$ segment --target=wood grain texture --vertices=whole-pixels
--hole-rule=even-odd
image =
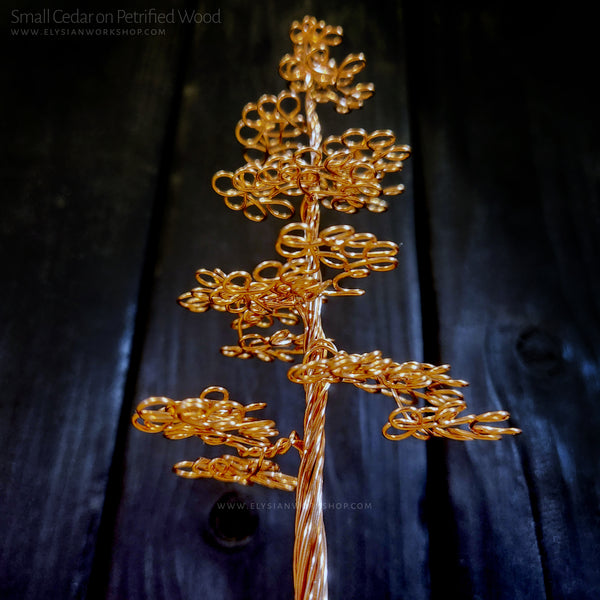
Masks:
[[[520,438],[491,445],[449,443],[445,447],[449,510],[439,522],[439,536],[431,545],[442,547],[446,559],[431,575],[438,582],[451,575],[456,596],[478,598],[596,598],[600,592],[598,498],[599,461],[598,417],[599,282],[598,121],[592,99],[592,38],[586,15],[568,11],[548,10],[528,13],[524,7],[493,7],[463,3],[448,5],[434,1],[411,11],[414,78],[420,164],[428,209],[434,289],[439,310],[439,350],[443,361],[451,362],[456,373],[472,382],[470,407],[475,412],[503,407],[512,412],[514,424],[524,429]],[[434,586],[434,598],[444,595],[443,586]]]
[[[221,6],[221,24],[197,27],[185,92],[170,191],[169,209],[160,241],[162,247],[151,304],[151,312],[135,402],[157,393],[181,400],[212,384],[225,385],[239,402],[268,401],[265,415],[275,419],[282,434],[302,427],[303,391],[286,380],[286,365],[239,361],[219,356],[218,347],[235,339],[224,314],[189,314],[174,303],[178,294],[194,286],[193,274],[197,268],[249,269],[262,260],[276,257],[273,245],[282,222],[251,223],[240,214],[229,211],[210,187],[211,175],[219,169],[235,169],[243,163],[233,130],[245,103],[285,87],[276,71],[281,57],[290,50],[288,26],[308,13],[345,28],[345,40],[339,56],[364,50],[368,65],[363,79],[375,82],[376,96],[354,115],[335,118],[327,105],[319,110],[326,134],[338,133],[352,126],[394,129],[402,142],[409,142],[401,19],[393,3],[376,12],[331,2],[324,9],[311,4],[291,8],[271,1],[251,8],[239,2]],[[293,494],[254,487],[241,489],[211,481],[184,481],[168,472],[175,461],[219,454],[226,449],[208,448],[197,441],[171,442],[131,430],[128,441],[122,498],[117,523],[108,598],[194,598],[204,595],[214,599],[275,598],[292,597]],[[427,598],[427,533],[420,515],[426,478],[425,446],[413,440],[397,445],[382,438],[381,429],[393,407],[387,400],[338,386],[332,389],[326,422],[325,513],[332,597],[397,598],[406,594],[413,598]],[[365,298],[331,300],[324,311],[324,329],[346,351],[363,352],[377,348],[398,360],[418,359],[421,352],[418,284],[411,195],[395,199],[387,216],[324,214],[324,225],[347,221],[359,231],[373,231],[381,238],[402,242],[399,269],[392,274],[372,275]],[[210,531],[210,512],[223,493],[235,490],[242,494],[258,519],[258,529],[248,544],[234,549],[221,547]],[[297,470],[297,459],[282,461],[292,473]],[[411,188],[410,165],[403,180]],[[207,4],[201,10],[211,12],[219,6]]]
[[[28,36],[11,34],[7,24],[8,8],[2,7],[2,197],[0,224],[2,299],[0,306],[0,377],[2,384],[0,530],[0,596],[5,600],[84,598],[91,568],[128,369],[145,245],[155,196],[161,148],[173,90],[173,73],[178,57],[178,37]]]
[[[245,103],[285,87],[276,70],[280,57],[290,50],[288,24],[308,13],[345,27],[344,43],[337,56],[364,50],[368,63],[362,80],[375,82],[376,94],[361,110],[340,118],[325,106],[319,109],[326,135],[354,127],[392,129],[416,150],[402,177],[408,189],[384,215],[323,213],[323,226],[343,222],[401,244],[399,269],[365,279],[366,296],[329,301],[323,314],[325,331],[347,352],[379,350],[398,361],[414,359],[452,363],[452,374],[472,381],[466,395],[472,412],[509,408],[523,435],[495,443],[385,441],[380,430],[392,408],[388,399],[333,385],[327,411],[325,485],[330,598],[398,598],[595,599],[600,595],[600,555],[598,404],[600,208],[593,19],[571,7],[540,12],[518,5],[474,2],[282,3],[269,0],[252,7],[236,0],[185,5],[218,21],[182,27],[180,14],[164,36],[22,37],[9,33],[10,8],[2,14],[2,193],[0,221],[0,375],[3,382],[0,473],[0,597],[4,599],[247,599],[292,598],[293,493],[181,479],[169,472],[173,462],[222,453],[195,440],[173,442],[133,430],[128,421],[135,405],[149,395],[196,396],[206,385],[223,384],[239,402],[266,401],[265,418],[274,418],[282,434],[302,427],[303,391],[286,379],[287,366],[224,358],[217,349],[236,337],[223,313],[193,314],[176,305],[175,297],[192,287],[196,268],[250,269],[262,259],[277,258],[273,245],[282,220],[256,224],[227,209],[209,185],[214,172],[243,164],[233,130]],[[280,459],[284,472],[296,472],[299,460],[291,454]]]

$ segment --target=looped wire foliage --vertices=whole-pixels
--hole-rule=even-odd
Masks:
[[[279,434],[272,420],[259,420],[246,414],[266,407],[266,403],[255,403],[248,405],[243,405],[230,399],[228,391],[220,386],[211,386],[202,391],[199,397],[176,401],[162,397],[151,397],[139,404],[132,421],[136,428],[151,433],[161,433],[169,439],[181,439],[197,436],[210,445],[225,444],[236,447],[257,447],[270,445],[269,438]]]
[[[299,324],[304,306],[325,292],[331,281],[321,281],[311,277],[313,270],[306,259],[297,258],[283,264],[278,261],[264,261],[257,266],[252,273],[237,271],[227,274],[219,269],[212,271],[200,269],[195,276],[201,285],[181,295],[178,300],[180,304],[193,312],[205,312],[211,308],[237,315],[231,326],[238,331],[238,345],[221,347],[221,351],[226,356],[242,358],[256,357],[267,362],[277,359],[288,362],[293,361],[293,355],[303,354],[304,337],[302,333],[293,333],[286,329],[281,329],[266,337],[257,333],[243,334],[249,327],[269,328],[277,322],[290,326]]]
[[[297,487],[297,478],[280,472],[279,466],[272,461],[240,457],[229,455],[211,459],[201,457],[194,461],[182,461],[175,464],[173,470],[179,476],[191,479],[204,478],[213,478],[220,481],[247,485],[255,483],[268,487],[292,492]]]
[[[293,334],[288,330],[279,330],[270,336],[263,336],[257,333],[248,334],[241,337],[237,346],[222,346],[221,351],[225,356],[245,359],[247,358],[256,357],[265,362],[271,362],[275,359],[281,360],[285,362],[290,362],[294,360],[294,355],[302,355],[304,352],[304,334]]]
[[[354,228],[346,225],[333,226],[323,230],[313,239],[308,224],[299,222],[287,225],[281,231],[275,247],[289,262],[265,261],[259,264],[251,274],[245,271],[237,271],[227,274],[219,269],[212,271],[203,268],[197,271],[196,278],[201,285],[181,295],[178,303],[194,312],[204,312],[211,308],[237,315],[231,326],[238,330],[239,344],[234,346],[224,346],[221,350],[226,356],[242,358],[257,357],[267,363],[275,359],[291,362],[294,356],[304,353],[304,335],[291,333],[288,329],[279,330],[269,336],[253,333],[243,335],[244,330],[250,327],[268,328],[278,321],[286,325],[297,325],[301,316],[306,317],[305,306],[320,296],[362,295],[364,290],[344,287],[340,284],[346,279],[364,278],[374,271],[388,271],[396,268],[398,247],[394,242],[378,240],[374,234],[355,232]],[[316,257],[320,263],[341,272],[331,280],[319,280],[313,277],[315,269],[311,264],[310,257]]]
[[[329,48],[341,44],[343,31],[341,27],[328,25],[314,17],[306,16],[302,22],[294,21],[290,29],[290,37],[294,45],[293,55],[287,54],[281,60],[279,70],[281,76],[287,80],[292,91],[310,93],[316,101],[321,103],[330,102],[334,103],[338,113],[344,114],[363,105],[364,101],[373,95],[374,87],[372,83],[358,83],[353,85],[355,75],[364,69],[366,62],[363,54],[349,54],[338,67],[336,60],[330,57]]]
[[[308,361],[293,367],[288,371],[288,378],[293,382],[305,385],[319,381],[331,383],[350,383],[370,393],[378,392],[395,398],[398,407],[391,414],[383,430],[384,437],[395,441],[411,436],[421,439],[427,439],[432,436],[461,440],[474,439],[499,439],[504,434],[513,435],[519,433],[519,429],[494,427],[483,423],[499,422],[509,419],[509,414],[504,411],[494,411],[478,415],[458,416],[467,407],[462,393],[457,389],[469,385],[465,381],[454,379],[448,375],[449,365],[436,366],[426,363],[413,362],[397,363],[389,358],[383,358],[379,350],[364,354],[349,354],[343,351],[338,351],[322,358]],[[415,406],[419,400],[425,401],[426,405],[419,407]],[[398,434],[389,430],[395,430],[403,432]]]
[[[326,287],[327,282],[321,282],[305,276],[310,272],[305,261],[294,261],[283,264],[278,261],[263,261],[251,273],[244,271],[234,271],[228,274],[217,268],[213,271],[200,268],[196,273],[196,279],[201,285],[181,295],[178,300],[180,304],[193,312],[204,312],[211,308],[222,312],[238,313],[253,312],[267,320],[252,324],[265,327],[270,326],[275,318],[287,324],[295,324],[297,320],[297,307],[319,296]]]
[[[279,254],[289,259],[304,259],[311,255],[316,256],[324,266],[343,271],[332,279],[332,287],[324,291],[326,296],[362,295],[365,290],[341,287],[340,282],[347,278],[357,279],[366,277],[373,271],[392,271],[397,265],[396,255],[399,249],[395,242],[378,240],[373,233],[356,233],[353,227],[346,225],[336,225],[320,231],[316,239],[311,239],[309,226],[304,223],[292,223],[281,229],[275,248]]]
[[[246,149],[244,156],[248,163],[263,162],[270,156],[277,155],[296,150],[303,145],[302,141],[306,136],[307,129],[304,115],[301,112],[301,100],[294,92],[284,90],[276,96],[264,94],[256,103],[247,103],[243,109],[241,119],[237,124],[235,132],[236,138]]]
[[[418,408],[411,406],[399,407],[392,412],[382,431],[386,438],[392,440],[401,440],[411,436],[424,440],[432,436],[441,437],[457,440],[500,440],[502,435],[517,435],[521,430],[514,428],[505,428],[485,425],[485,423],[495,423],[508,420],[510,416],[508,412],[499,410],[476,415],[458,416],[467,408],[465,400],[458,398],[443,404]],[[401,433],[393,433],[394,429]]]
[[[208,445],[226,445],[236,448],[240,457],[225,456],[215,459],[200,458],[194,462],[185,461],[174,466],[175,473],[185,477],[213,477],[226,481],[236,481],[240,483],[255,482],[291,490],[295,485],[295,478],[280,473],[277,465],[267,459],[287,452],[292,446],[302,452],[303,443],[294,430],[288,438],[279,438],[274,444],[269,438],[277,436],[278,432],[272,420],[259,420],[246,414],[266,407],[266,403],[241,404],[230,399],[228,390],[219,386],[211,386],[202,391],[199,397],[176,401],[163,397],[150,397],[139,404],[133,417],[133,425],[139,430],[150,433],[161,433],[169,439],[183,439],[194,436],[200,437]]]
[[[407,145],[397,145],[394,134],[387,130],[377,130],[370,134],[362,129],[350,129],[340,136],[331,136],[324,142],[322,148],[301,147],[292,152],[272,156],[262,164],[250,162],[233,172],[220,171],[215,174],[212,181],[213,189],[224,198],[226,205],[233,210],[241,211],[249,220],[262,221],[268,214],[283,219],[288,219],[295,213],[291,199],[307,195],[321,202],[324,207],[351,214],[363,208],[375,213],[387,210],[387,202],[380,196],[393,196],[403,192],[404,186],[398,185],[383,187],[382,182],[386,174],[399,172],[411,152]]]

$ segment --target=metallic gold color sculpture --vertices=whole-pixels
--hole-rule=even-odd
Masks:
[[[409,147],[398,143],[392,131],[352,129],[323,140],[316,108],[318,103],[332,103],[340,114],[358,108],[373,94],[373,84],[354,83],[354,77],[366,66],[363,54],[349,54],[338,66],[329,49],[341,43],[342,29],[307,16],[291,25],[290,36],[295,50],[282,58],[279,71],[290,87],[276,96],[268,94],[245,106],[234,134],[245,148],[246,164],[234,172],[220,171],[213,177],[213,187],[228,207],[257,222],[270,216],[290,220],[298,210],[299,220],[283,226],[274,248],[283,259],[262,262],[250,272],[200,269],[195,276],[199,285],[178,298],[181,305],[194,312],[212,310],[233,313],[238,342],[220,349],[225,356],[296,362],[288,371],[290,381],[304,386],[306,402],[303,441],[295,431],[273,442],[278,434],[274,422],[248,416],[266,404],[238,404],[223,387],[207,387],[198,398],[175,401],[165,398],[149,398],[139,405],[132,421],[138,429],[176,439],[197,436],[210,445],[223,444],[234,448],[238,454],[180,462],[173,467],[178,475],[190,478],[208,477],[244,485],[254,483],[296,492],[296,536],[294,552],[295,600],[324,600],[327,596],[326,546],[322,510],[325,411],[330,384],[350,383],[363,390],[392,397],[395,405],[382,431],[390,441],[412,436],[425,440],[433,436],[462,440],[496,440],[520,430],[494,426],[510,417],[503,411],[461,416],[466,406],[460,389],[468,384],[448,375],[449,367],[412,362],[398,363],[376,351],[350,355],[325,336],[321,321],[321,306],[327,298],[362,295],[364,291],[347,285],[351,281],[396,268],[398,245],[343,224],[320,230],[320,207],[352,214],[364,208],[374,212],[386,211],[386,198],[403,192],[402,185],[383,187],[386,175],[399,172],[410,153]],[[281,473],[273,459],[294,447],[301,456],[298,478]],[[325,280],[324,266],[338,274]],[[287,328],[302,325],[300,333]]]

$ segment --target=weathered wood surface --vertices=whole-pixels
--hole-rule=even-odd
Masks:
[[[193,286],[196,268],[248,269],[263,259],[277,258],[273,246],[281,220],[256,224],[227,209],[209,186],[213,172],[243,164],[233,130],[244,103],[284,88],[276,67],[290,47],[286,29],[307,12],[345,28],[341,54],[363,51],[368,61],[363,80],[375,82],[377,95],[351,116],[333,117],[327,106],[319,110],[327,134],[353,126],[392,129],[416,150],[402,178],[409,191],[394,201],[387,215],[326,216],[326,223],[344,222],[402,244],[398,270],[370,276],[365,297],[328,302],[324,318],[325,331],[343,348],[356,353],[377,348],[397,360],[419,359],[452,363],[454,375],[470,380],[469,406],[475,412],[507,407],[523,435],[496,443],[387,442],[379,433],[392,407],[387,400],[342,386],[333,387],[327,416],[326,521],[332,598],[441,598],[451,589],[460,598],[597,598],[600,592],[598,500],[598,276],[600,209],[598,203],[598,121],[593,97],[592,38],[586,18],[549,10],[531,16],[519,8],[437,2],[346,6],[346,2],[303,3],[301,7],[269,1],[252,8],[240,2],[202,4],[195,8],[206,15],[220,10],[220,23],[168,26],[166,36],[26,39],[3,30],[3,159],[1,344],[3,407],[0,512],[0,594],[1,598],[224,599],[292,598],[293,493],[176,478],[169,468],[176,461],[221,453],[194,440],[172,442],[131,429],[128,421],[135,404],[151,394],[184,399],[213,384],[225,385],[240,402],[266,401],[265,417],[274,418],[282,434],[302,427],[302,390],[285,379],[286,366],[225,358],[217,350],[235,337],[224,314],[193,315],[175,304],[177,295]],[[213,510],[218,501],[236,492],[251,510]],[[249,539],[230,548],[221,539],[225,533]],[[284,470],[296,471],[297,459],[285,456]]]
[[[2,286],[0,351],[2,391],[0,510],[0,598],[84,598],[93,559],[132,352],[132,343],[148,234],[155,209],[160,162],[175,85],[181,43],[179,37],[39,37],[10,34],[8,6],[2,7],[2,196],[0,213]]]
[[[460,598],[597,598],[600,593],[599,507],[598,485],[600,461],[598,371],[600,287],[598,277],[600,207],[598,203],[598,120],[595,114],[591,70],[597,51],[584,15],[556,10],[541,12],[439,3],[409,11],[413,97],[415,101],[419,156],[431,252],[432,284],[439,317],[438,345],[442,359],[453,364],[454,371],[471,381],[472,410],[507,408],[524,433],[518,438],[488,445],[446,443],[445,448],[449,508],[438,522],[437,539],[432,532],[433,557],[443,557],[443,572]],[[442,576],[433,592],[443,589]]]

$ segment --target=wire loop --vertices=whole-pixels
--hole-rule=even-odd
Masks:
[[[382,187],[381,182],[387,174],[399,172],[411,152],[408,146],[395,144],[395,137],[389,130],[377,130],[370,134],[361,129],[350,129],[340,136],[332,136],[323,142],[323,148],[297,147],[292,153],[291,146],[282,153],[272,155],[260,165],[257,161],[249,162],[234,172],[218,171],[212,179],[213,189],[222,196],[227,206],[233,210],[240,211],[250,220],[261,221],[269,214],[282,219],[290,219],[294,213],[293,198],[307,194],[319,201],[324,207],[347,213],[355,213],[363,207],[372,212],[381,212],[387,209],[387,203],[381,196],[399,195],[404,189],[402,185]]]
[[[411,436],[421,439],[427,439],[432,436],[461,440],[482,439],[497,440],[503,435],[512,435],[519,433],[519,429],[495,427],[483,424],[505,421],[510,417],[506,411],[493,411],[478,415],[458,416],[467,407],[462,394],[457,388],[468,386],[467,382],[451,378],[447,373],[450,367],[446,365],[436,366],[426,363],[411,362],[397,363],[388,358],[383,358],[379,350],[364,354],[349,354],[343,351],[332,352],[330,348],[325,357],[309,360],[294,366],[288,372],[288,377],[292,382],[304,385],[318,382],[337,383],[350,383],[363,390],[372,393],[380,393],[394,397],[398,406],[391,414],[383,430],[384,436],[391,440],[399,440]],[[420,400],[425,400],[425,405],[421,407],[414,406]],[[403,433],[393,433],[394,429]]]
[[[173,468],[178,475],[189,478],[210,477],[224,481],[233,481],[244,484],[255,483],[291,490],[296,486],[296,478],[280,473],[277,465],[269,460],[279,454],[283,454],[293,447],[302,453],[304,444],[294,430],[288,438],[280,438],[274,443],[269,439],[279,434],[272,420],[259,420],[246,414],[266,407],[266,403],[241,404],[230,399],[228,390],[219,386],[211,386],[202,391],[199,397],[176,401],[163,397],[148,398],[139,404],[132,419],[133,424],[137,429],[149,433],[161,433],[169,439],[182,439],[197,436],[210,445],[226,445],[236,448],[240,457],[226,455],[216,459],[200,458],[193,462],[187,461],[177,463]]]
[[[338,67],[336,60],[330,57],[329,48],[338,45],[341,41],[343,31],[341,27],[334,27],[307,15],[302,22],[294,21],[290,31],[290,37],[294,45],[293,55],[287,54],[281,60],[279,70],[281,76],[289,83],[290,89],[296,92],[310,92],[318,103],[333,102],[337,112],[342,114],[361,107],[366,99],[373,95],[374,87],[372,83],[358,83],[353,85],[355,76],[364,69],[367,63],[363,54],[349,54]]]

